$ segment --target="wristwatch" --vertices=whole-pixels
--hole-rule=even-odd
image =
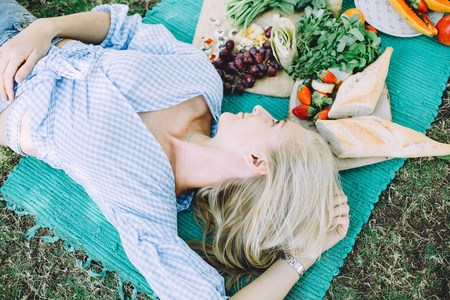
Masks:
[[[295,259],[295,258],[290,255],[286,253],[281,258],[282,260],[288,264],[298,273],[299,277],[301,277],[305,272],[305,268],[301,265],[302,264]]]

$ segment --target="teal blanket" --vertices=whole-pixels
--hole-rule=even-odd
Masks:
[[[101,261],[105,267],[101,274],[108,270],[117,272],[120,282],[131,282],[137,290],[153,295],[151,288],[145,280],[126,258],[117,231],[106,220],[84,190],[61,171],[53,169],[44,163],[32,158],[23,158],[11,174],[1,190],[9,207],[20,214],[30,214],[36,217],[36,225],[25,234],[31,238],[41,226],[54,230],[54,236],[41,237],[50,242],[60,238],[65,239],[66,250],[82,249],[91,259],[82,266],[87,268],[91,260]],[[436,40],[424,36],[403,39],[381,34],[383,48],[390,46],[394,48],[387,84],[390,92],[393,118],[394,122],[425,133],[436,116],[443,92],[450,74],[450,47],[443,46]],[[349,232],[345,239],[323,255],[321,260],[311,267],[291,291],[286,299],[322,299],[329,287],[331,279],[338,274],[346,256],[350,251],[362,226],[366,222],[380,194],[394,177],[396,172],[404,163],[405,159],[395,159],[373,165],[346,171],[340,173],[344,190],[349,198],[351,221]],[[188,43],[192,41],[202,4],[201,0],[180,1],[164,0],[153,9],[144,18],[144,23],[162,23],[180,40]],[[226,96],[223,103],[223,110],[235,113],[240,111],[249,112],[257,104],[263,105],[276,118],[282,119],[287,116],[288,99],[275,98],[250,94],[239,96]],[[192,210],[178,214],[179,235],[200,238],[201,234],[192,217]],[[354,2],[345,0],[343,11],[354,6]]]

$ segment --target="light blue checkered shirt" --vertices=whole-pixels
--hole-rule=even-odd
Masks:
[[[216,270],[203,261],[177,234],[177,212],[190,206],[192,194],[176,197],[173,171],[164,151],[141,120],[136,112],[153,111],[170,107],[200,94],[204,96],[214,118],[212,131],[215,135],[222,98],[222,83],[216,71],[203,53],[189,44],[179,42],[164,26],[142,24],[140,15],[127,16],[128,7],[121,5],[103,5],[93,10],[111,12],[111,25],[107,38],[98,46],[84,44],[78,41],[70,41],[60,49],[52,47],[48,55],[39,61],[25,82],[19,85],[16,92],[20,99],[27,102],[31,117],[30,124],[33,142],[39,151],[38,157],[54,167],[63,169],[69,176],[82,185],[107,218],[118,230],[127,256],[148,282],[161,299],[226,299],[223,279]]]

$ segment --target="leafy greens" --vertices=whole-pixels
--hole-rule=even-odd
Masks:
[[[328,69],[332,67],[338,67],[343,72],[361,71],[368,65],[374,61],[381,53],[380,45],[381,39],[374,33],[365,29],[364,24],[358,20],[360,15],[349,16],[343,15],[335,19],[328,10],[308,7],[305,10],[305,15],[301,17],[298,24],[297,35],[298,58],[294,62],[286,71],[289,75],[293,75],[294,80],[299,78],[304,80],[304,84],[308,85],[313,79],[317,79],[319,71]]]

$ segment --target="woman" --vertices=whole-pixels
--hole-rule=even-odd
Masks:
[[[2,26],[0,56],[0,94],[4,100],[0,120],[0,144],[9,146],[18,153],[35,156],[56,168],[61,168],[83,187],[118,231],[128,257],[161,299],[227,299],[223,277],[195,253],[177,236],[176,213],[190,206],[194,189],[204,187],[196,195],[195,209],[205,225],[205,231],[214,237],[212,246],[200,245],[206,260],[218,268],[233,284],[243,274],[264,273],[236,294],[230,299],[282,299],[303,273],[322,252],[330,248],[346,235],[349,222],[347,199],[340,189],[332,156],[327,146],[319,136],[287,121],[277,121],[259,105],[250,113],[222,114],[219,119],[222,90],[221,80],[204,54],[190,45],[179,42],[161,25],[142,24],[140,16],[127,17],[127,7],[119,5],[97,7],[91,12],[55,18],[36,20],[13,0],[0,0]],[[32,23],[24,31],[20,24]]]

